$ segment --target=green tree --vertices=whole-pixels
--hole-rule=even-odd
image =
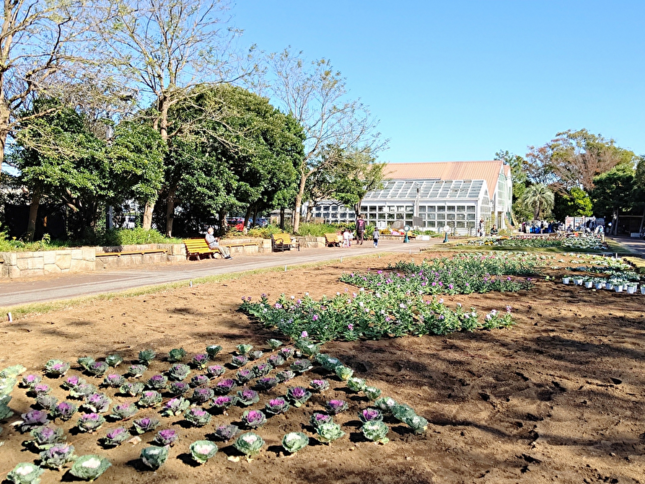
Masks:
[[[566,193],[555,192],[553,215],[557,220],[564,221],[567,216],[580,217],[588,217],[593,215],[593,204],[589,194],[580,188],[574,187]]]
[[[368,192],[383,188],[385,164],[376,162],[375,158],[368,152],[352,152],[347,157],[347,162],[340,166],[341,175],[337,184],[335,198],[347,206],[352,207],[357,218],[360,213],[362,201]]]
[[[594,189],[592,193],[592,197],[594,212],[598,215],[602,215],[607,219],[612,220],[612,230],[614,234],[617,233],[617,222],[620,211],[627,211],[632,209],[636,203],[641,200],[637,194],[637,188],[634,168],[628,164],[622,164],[615,167],[611,170],[594,178]]]
[[[545,184],[536,184],[528,187],[524,193],[521,202],[525,208],[533,210],[533,216],[535,221],[548,216],[554,205],[554,194]]]

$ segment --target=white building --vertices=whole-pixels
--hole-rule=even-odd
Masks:
[[[387,179],[384,189],[368,193],[362,203],[361,212],[368,222],[383,228],[398,220],[423,229],[438,231],[445,226],[449,226],[458,234],[475,234],[477,220],[484,219],[489,227],[495,223],[499,229],[508,227],[507,221],[511,221],[512,183],[510,167],[501,161],[475,161],[467,162],[394,163],[387,165],[385,172]],[[326,222],[335,223],[353,221],[355,216],[352,210],[330,200],[316,205],[313,216],[323,218]]]

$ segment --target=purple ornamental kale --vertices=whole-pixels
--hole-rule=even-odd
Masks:
[[[193,376],[190,382],[190,386],[193,387],[198,387],[206,385],[210,382],[209,378],[203,375],[197,375]]]
[[[270,364],[266,363],[265,363],[254,366],[252,370],[256,378],[262,377],[268,375],[268,373],[270,373],[273,368]]]
[[[242,355],[238,355],[233,357],[231,363],[232,366],[236,367],[240,367],[244,366],[248,363],[248,359],[247,357]]]
[[[319,413],[315,412],[312,416],[310,420],[311,424],[316,428],[321,425],[324,424],[333,422],[333,418],[330,416],[326,414]]]
[[[252,379],[254,378],[254,374],[251,370],[247,369],[242,369],[238,371],[237,370],[236,377],[239,383],[243,384],[248,382]]]
[[[222,425],[217,428],[214,433],[217,438],[223,441],[230,441],[236,436],[239,431],[238,427],[234,425]]]
[[[31,429],[35,427],[39,427],[45,425],[49,422],[48,415],[46,411],[33,410],[21,415],[23,421],[21,427],[21,431],[24,432]]]
[[[224,409],[228,408],[233,405],[236,401],[236,398],[235,398],[228,396],[219,396],[213,400],[212,405],[214,407],[220,409]]]
[[[193,357],[192,362],[195,367],[199,369],[201,369],[205,368],[208,363],[209,359],[208,355],[206,354],[198,354]]]
[[[286,370],[284,371],[278,372],[276,375],[276,379],[280,382],[286,382],[291,380],[296,377],[296,373],[290,370]]]
[[[58,399],[54,396],[48,395],[38,395],[36,401],[41,408],[45,410],[52,411],[55,407],[57,403]]]
[[[259,396],[257,392],[247,388],[246,388],[241,391],[238,391],[238,400],[242,405],[247,406],[252,405],[259,401]]]
[[[79,430],[83,432],[92,432],[101,427],[105,423],[105,419],[100,415],[96,413],[91,413],[83,415],[79,418],[78,425]]]
[[[73,375],[75,376],[72,376],[68,377],[63,385],[63,387],[67,389],[71,389],[76,387],[80,384],[84,382],[83,381],[80,377]]]
[[[94,393],[88,397],[84,406],[84,407],[89,409],[93,412],[98,413],[104,413],[108,411],[111,400],[105,394],[101,393]]]
[[[246,426],[250,428],[258,428],[266,423],[266,417],[262,411],[256,410],[248,410],[244,412],[242,419]]]
[[[208,367],[207,368],[207,373],[210,378],[216,378],[220,376],[225,372],[225,368],[219,365],[213,365]]]
[[[208,402],[213,397],[214,393],[212,389],[208,388],[196,388],[193,393],[191,399],[194,403],[201,404]]]
[[[50,386],[46,384],[41,383],[36,385],[33,388],[33,392],[37,395],[45,395],[50,394],[51,390]]]
[[[310,386],[314,391],[318,391],[321,392],[327,390],[329,387],[329,383],[325,380],[313,380],[310,382]]]
[[[154,442],[162,446],[171,446],[178,440],[179,436],[175,430],[169,429],[165,429],[158,432],[154,440]]]
[[[263,377],[265,378],[260,378],[257,382],[257,387],[261,389],[266,390],[270,389],[274,387],[279,383],[277,379],[276,378],[268,377]]]
[[[211,415],[206,411],[198,407],[194,407],[189,409],[184,415],[185,420],[197,427],[201,427],[209,423],[211,419]]]
[[[77,406],[71,403],[65,401],[58,403],[53,411],[54,418],[59,418],[64,421],[69,420],[77,411]]]
[[[103,440],[103,445],[111,447],[119,445],[131,437],[130,432],[126,429],[122,427],[119,427],[109,432],[108,432]]]
[[[268,362],[275,367],[283,365],[285,361],[284,357],[279,354],[273,354],[275,355],[271,355],[268,359]]]
[[[337,414],[347,409],[347,404],[345,401],[341,400],[330,400],[327,404],[327,410],[332,414]]]
[[[137,434],[142,434],[153,430],[160,425],[159,420],[153,418],[146,417],[139,419],[133,421],[133,426]]]
[[[106,386],[114,388],[118,388],[119,387],[125,383],[123,376],[122,376],[118,374],[110,374],[105,377],[103,384]]]
[[[235,389],[236,384],[235,380],[231,379],[226,379],[217,383],[213,390],[216,394],[221,395],[225,395],[229,393],[234,387]]]
[[[311,393],[302,387],[293,387],[288,390],[288,397],[293,403],[297,407],[299,407],[307,401],[311,397]]]
[[[173,382],[170,386],[170,391],[173,395],[178,396],[185,394],[190,388],[190,387],[187,383],[181,382]]]
[[[168,380],[168,378],[162,375],[154,375],[147,381],[147,387],[154,390],[162,390],[166,388]]]
[[[21,385],[25,388],[28,388],[33,389],[36,385],[40,383],[42,379],[39,375],[30,374],[23,377]]]
[[[265,409],[267,413],[275,415],[281,414],[286,412],[290,407],[288,403],[285,399],[280,397],[281,398],[272,399],[265,405]]]
[[[283,348],[279,351],[279,355],[283,357],[286,361],[287,360],[293,357],[295,352],[295,349],[290,347],[285,347],[287,348]]]
[[[359,412],[359,416],[360,420],[364,423],[372,421],[382,421],[383,417],[382,413],[378,409],[368,408]]]

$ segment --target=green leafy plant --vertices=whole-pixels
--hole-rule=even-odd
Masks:
[[[112,464],[104,457],[96,455],[86,455],[78,458],[74,463],[70,471],[71,474],[79,479],[85,480],[90,482],[95,480],[103,474]]]
[[[369,421],[364,424],[362,428],[362,432],[366,439],[384,444],[390,441],[386,436],[389,430],[386,424],[381,421]]]
[[[343,437],[346,434],[342,431],[341,426],[332,421],[330,422],[321,423],[316,427],[316,431],[320,442],[328,444]]]
[[[149,447],[142,449],[140,457],[143,464],[152,469],[155,470],[159,469],[166,461],[168,457],[168,452],[169,452],[167,447]]]
[[[194,442],[190,445],[190,449],[191,455],[195,461],[199,464],[204,464],[210,459],[217,453],[218,449],[217,445],[209,441],[202,440]]]
[[[285,435],[282,440],[282,447],[288,452],[293,454],[297,452],[305,447],[309,445],[309,437],[301,432],[292,432]]]
[[[177,348],[179,349],[174,349],[170,350],[168,358],[168,362],[175,363],[183,361],[186,356],[186,351],[182,348]]]
[[[20,463],[15,466],[13,470],[8,473],[7,480],[16,484],[40,484],[40,476],[45,472],[40,467],[30,463]]]
[[[254,456],[258,454],[265,443],[263,439],[258,435],[252,432],[248,432],[238,437],[233,445],[236,449],[244,454],[249,458]]]

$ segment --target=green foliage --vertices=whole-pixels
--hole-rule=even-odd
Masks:
[[[594,188],[592,195],[594,211],[597,215],[601,215],[611,220],[612,216],[618,214],[619,211],[623,211],[630,210],[633,206],[639,200],[636,195],[637,190],[635,176],[635,171],[633,167],[626,164],[615,166],[615,168],[594,178]]]
[[[533,219],[539,220],[548,216],[554,205],[554,196],[552,191],[545,185],[540,183],[541,184],[530,185],[525,191],[520,202],[523,207],[527,210],[533,210]]]
[[[588,217],[593,215],[593,207],[591,199],[585,191],[578,187],[574,187],[565,194],[557,192],[554,195],[554,200],[553,215],[557,221],[564,221],[567,216],[580,217]]]

